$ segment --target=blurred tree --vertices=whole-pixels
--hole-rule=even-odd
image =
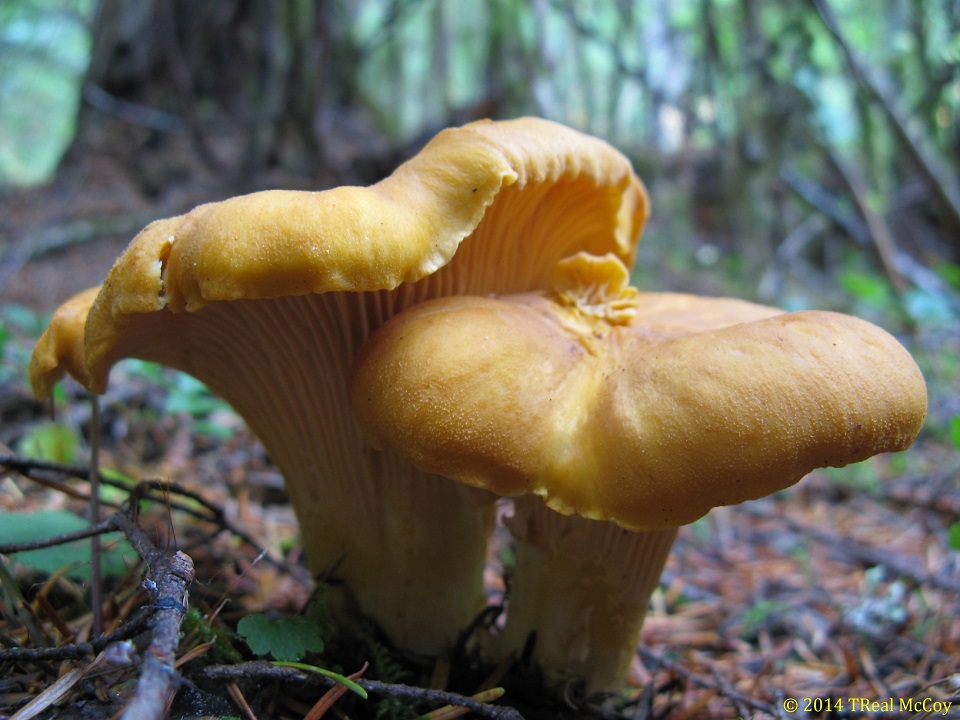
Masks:
[[[83,19],[90,15],[95,0],[56,0],[53,9],[54,0],[0,0],[0,188],[45,181],[74,135],[73,117],[79,102],[79,79],[85,70],[89,51],[89,39]]]
[[[158,147],[168,151],[170,138],[179,134],[190,136],[190,147],[209,169],[221,176],[239,180],[276,163],[295,173],[316,174],[324,164],[324,143],[315,121],[322,109],[329,70],[330,46],[337,43],[337,57],[350,56],[345,37],[337,36],[330,0],[275,3],[264,0],[222,0],[200,4],[183,0],[102,0],[95,19],[90,67],[84,82],[84,106],[80,113],[74,152],[86,152],[92,147],[123,153],[136,164]],[[349,100],[350,73],[336,72],[340,97]]]
[[[395,63],[401,83],[378,73],[376,94],[382,99],[404,90],[402,79],[406,66],[406,39],[394,35],[395,27],[422,2],[391,2],[377,31],[362,38],[356,32],[371,4],[329,0],[222,0],[199,4],[185,0],[101,0],[94,24],[91,60],[83,86],[84,103],[78,119],[73,153],[106,152],[128,158],[146,190],[159,189],[176,170],[177,153],[193,153],[220,178],[244,184],[266,169],[275,168],[303,177],[371,180],[393,168],[380,166],[397,159],[398,149],[384,146],[384,135],[398,137],[403,129],[392,125],[391,113],[404,113],[409,104],[398,100],[395,109],[366,101],[363,72],[369,56],[400,53]],[[436,88],[443,102],[442,115],[429,129],[491,113],[486,103],[461,111],[452,92],[452,19],[446,3],[433,3],[433,21],[418,29],[434,47],[429,58],[420,46],[416,53],[442,81]],[[369,157],[369,145],[377,146],[387,158]],[[332,151],[327,139],[335,137],[341,147]],[[175,141],[188,136],[189,146]]]
[[[930,275],[916,272],[916,264],[943,267],[946,281],[960,258],[960,193],[957,189],[960,143],[960,6],[958,0],[639,0],[491,0],[479,4],[448,0],[101,0],[92,29],[92,49],[74,145],[65,163],[91,153],[117,156],[149,194],[196,174],[198,165],[234,190],[261,185],[376,181],[437,130],[483,116],[543,115],[605,137],[631,155],[655,196],[653,221],[642,251],[696,259],[710,279],[715,263],[737,262],[741,277],[760,278],[765,299],[803,304],[803,295],[832,288],[831,270],[846,262],[881,271],[898,290],[921,285],[932,288]],[[670,273],[656,273],[655,281],[670,284]]]

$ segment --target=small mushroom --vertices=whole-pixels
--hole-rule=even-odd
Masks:
[[[498,123],[486,121],[442,132],[390,177],[370,188],[344,187],[322,192],[267,191],[201,206],[184,215],[155,222],[141,232],[115,264],[98,294],[87,294],[63,307],[38,345],[30,369],[35,392],[44,397],[66,370],[92,391],[103,392],[110,368],[121,358],[134,357],[166,364],[199,378],[234,406],[256,433],[283,474],[298,518],[306,557],[315,574],[334,569],[362,612],[375,619],[398,646],[426,653],[445,652],[484,605],[482,573],[492,516],[492,495],[414,468],[397,453],[371,453],[352,417],[346,386],[353,354],[373,330],[406,307],[434,297],[464,293],[517,292],[546,286],[555,261],[577,250],[614,253],[630,262],[647,212],[646,193],[625,157],[605,143],[548,121],[528,118]]]
[[[696,520],[714,507],[762,497],[790,486],[815,467],[847,465],[881,452],[906,449],[918,433],[927,409],[923,376],[906,350],[884,330],[854,317],[828,312],[787,313],[742,301],[675,294],[645,294],[628,285],[628,270],[618,258],[580,253],[557,264],[551,291],[492,297],[450,297],[427,302],[403,312],[373,334],[355,358],[351,395],[362,428],[372,445],[404,453],[416,466],[517,500],[510,524],[517,549],[500,652],[520,651],[531,632],[536,632],[535,658],[546,671],[581,676],[593,690],[613,689],[621,682],[634,650],[643,617],[678,527]]]

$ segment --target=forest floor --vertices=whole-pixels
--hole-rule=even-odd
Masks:
[[[478,716],[501,717],[493,707],[514,707],[526,718],[759,718],[960,717],[960,551],[950,546],[947,529],[960,520],[960,453],[942,434],[927,432],[907,454],[875,459],[850,470],[815,472],[789,491],[738,507],[720,509],[681,531],[653,601],[623,694],[585,698],[572,686],[564,697],[546,699],[521,668],[500,668],[494,681],[507,690],[503,698],[476,711]],[[237,619],[250,612],[297,613],[307,606],[314,588],[298,556],[296,522],[286,502],[281,479],[249,432],[226,408],[174,375],[120,367],[100,405],[100,462],[120,484],[105,491],[106,516],[131,494],[130,479],[157,481],[137,521],[158,551],[182,550],[191,558],[197,575],[190,591],[190,624],[177,648],[178,671],[186,680],[170,715],[177,717],[341,718],[416,717],[444,704],[427,690],[449,674],[451,691],[470,696],[480,690],[491,668],[458,668],[389,653],[382,641],[330,642],[316,662],[351,674],[372,663],[362,677],[388,684],[364,701],[292,675],[276,680],[256,675],[252,651],[234,635]],[[48,188],[0,196],[0,233],[13,241],[0,262],[4,355],[0,376],[0,452],[6,471],[0,479],[0,511],[8,518],[26,512],[87,514],[89,485],[70,464],[82,459],[89,444],[90,403],[75,384],[57,401],[58,423],[70,429],[65,437],[47,432],[48,408],[30,396],[24,364],[41,318],[72,293],[98,282],[131,236],[152,217],[173,214],[222,192],[215,184],[193,186],[147,201],[109,168],[86,167],[83,182],[63,180]],[[105,648],[94,644],[58,656],[56,649],[93,640],[88,580],[67,570],[44,573],[10,555],[0,567],[0,717],[114,717],[135,692],[138,662],[104,658]],[[134,625],[136,652],[145,653],[141,608],[154,602],[140,584],[142,569],[108,573],[105,583],[106,633]],[[955,407],[954,388],[931,386],[932,408]],[[501,597],[499,552],[491,552],[490,598]],[[64,463],[43,471],[22,457],[29,452]],[[425,689],[412,700],[399,700],[390,688],[402,684]],[[237,667],[229,679],[212,680],[211,667]],[[15,656],[14,648],[49,649],[46,654]],[[431,717],[455,717],[448,709]],[[184,402],[172,409],[171,395]]]

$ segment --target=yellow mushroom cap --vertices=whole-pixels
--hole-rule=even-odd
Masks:
[[[143,230],[115,263],[98,294],[83,301],[89,312],[83,325],[82,311],[48,328],[31,361],[35,393],[45,394],[66,370],[96,393],[104,391],[111,366],[126,356],[153,361],[185,371],[206,383],[243,416],[283,473],[298,518],[307,559],[318,574],[334,567],[362,611],[376,619],[396,643],[427,653],[447,649],[483,605],[482,573],[488,532],[493,522],[492,496],[418,470],[399,455],[370,453],[351,412],[346,383],[354,352],[378,326],[409,306],[442,295],[518,292],[547,287],[556,261],[578,250],[615,254],[630,263],[647,213],[647,194],[626,158],[607,143],[548,121],[527,118],[504,122],[480,122],[443,132],[388,178],[369,188],[346,187],[320,192],[267,191],[201,206],[182,216],[157,221]]]
[[[30,376],[31,384],[37,396],[42,398],[50,395],[54,386],[67,372],[83,384],[89,386],[90,382],[85,365],[83,335],[88,314],[101,288],[94,287],[77,294],[60,306],[51,319],[50,324],[37,343],[32,356],[30,368]]]
[[[419,467],[506,495],[536,494],[557,512],[609,520],[632,530],[658,530],[689,523],[715,507],[757,498],[789,486],[816,467],[845,465],[881,452],[906,449],[918,433],[927,409],[924,378],[907,351],[883,329],[853,317],[827,312],[786,313],[741,301],[674,294],[644,294],[626,285],[627,271],[616,258],[579,255],[559,265],[553,293],[445,298],[414,307],[382,327],[356,355],[351,394],[361,426],[372,445],[402,451]]]
[[[270,299],[321,293],[389,290],[427,278],[434,278],[400,306],[434,296],[466,292],[513,292],[545,286],[555,261],[575,251],[612,252],[630,263],[648,211],[648,197],[627,159],[607,143],[546,120],[523,118],[504,122],[483,121],[441,132],[423,150],[384,180],[370,187],[342,187],[320,192],[267,191],[200,206],[185,215],[157,221],[145,228],[116,262],[91,310],[85,337],[86,374],[79,379],[102,393],[109,368],[119,357],[137,354],[134,348],[117,351],[129,322],[158,311],[196,311],[219,301]]]

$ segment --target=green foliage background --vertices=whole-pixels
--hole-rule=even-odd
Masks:
[[[875,109],[864,105],[843,55],[811,2],[754,3],[737,0],[568,0],[461,2],[446,0],[343,0],[333,3],[339,41],[358,52],[352,79],[358,94],[350,99],[372,112],[379,129],[395,140],[412,137],[446,118],[452,110],[494,95],[510,114],[530,112],[555,118],[602,136],[627,149],[662,152],[709,147],[742,133],[763,117],[794,105],[786,96],[794,92],[806,100],[809,125],[839,147],[858,151],[878,173],[879,191],[889,190],[897,179],[888,172],[897,148]],[[97,11],[97,0],[5,0],[0,8],[0,183],[19,184],[48,180],[72,134]],[[952,0],[833,0],[830,5],[850,45],[868,67],[882,72],[933,143],[955,156],[960,102],[958,10]]]
[[[90,45],[90,25],[96,0],[3,0],[0,4],[0,187],[41,183],[51,178],[63,153],[73,138],[82,82],[89,61]]]

